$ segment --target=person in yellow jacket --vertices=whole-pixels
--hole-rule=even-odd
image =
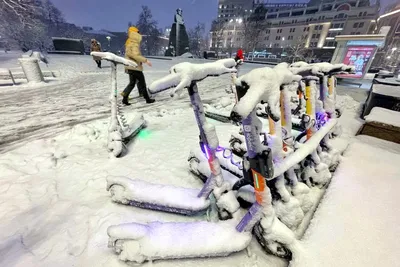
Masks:
[[[147,88],[145,78],[143,72],[143,65],[144,63],[151,67],[152,65],[150,61],[141,54],[140,50],[140,46],[142,38],[137,28],[132,26],[128,30],[128,38],[125,45],[125,57],[130,60],[134,61],[138,66],[136,67],[126,66],[125,71],[129,76],[129,84],[121,94],[123,97],[122,103],[126,105],[130,105],[129,101],[129,96],[131,92],[137,83],[139,91],[144,97],[146,99],[146,103],[152,103],[156,101],[150,98]]]

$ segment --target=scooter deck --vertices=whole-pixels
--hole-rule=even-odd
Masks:
[[[131,139],[138,135],[141,130],[147,127],[147,124],[143,117],[140,117],[134,120],[130,123],[128,128],[123,128],[122,131],[122,135],[123,141],[124,143],[128,143]]]
[[[223,172],[224,180],[233,185],[239,180],[243,178],[243,171],[241,168],[242,163],[242,159],[236,156],[237,155],[232,155],[232,160],[238,164],[236,165],[232,164],[230,159],[224,157],[224,151],[216,151],[216,155],[220,163]],[[211,174],[207,158],[206,157],[199,148],[195,147],[197,148],[192,149],[188,158],[189,164],[190,164],[190,168],[193,173],[197,175],[201,174],[200,178],[205,182]]]
[[[154,222],[145,225],[136,223],[132,223],[108,227],[109,245],[118,254],[120,260],[142,263],[148,260],[209,257],[226,256],[232,253],[240,251],[246,248],[251,243],[252,235],[250,231],[241,233],[234,229],[237,223],[236,219],[227,221],[213,222],[200,221],[202,222],[170,222],[166,223]]]
[[[197,197],[200,191],[197,189],[192,189],[151,183],[135,179],[135,180],[124,177],[107,177],[107,190],[110,191],[113,201],[119,203],[149,209],[187,215],[192,215],[204,212],[210,207],[210,199]]]

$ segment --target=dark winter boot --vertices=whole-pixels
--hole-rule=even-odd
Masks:
[[[123,97],[122,103],[127,106],[128,106],[132,105],[128,102],[128,97]]]
[[[101,68],[101,61],[99,60],[98,59],[97,64],[98,68],[102,69]]]
[[[150,98],[147,88],[143,88],[142,91],[143,94],[147,104],[150,104],[155,102],[155,99]],[[139,91],[140,93],[140,88]]]

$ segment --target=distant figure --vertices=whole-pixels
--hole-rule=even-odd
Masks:
[[[236,54],[235,61],[238,62],[239,60],[244,61],[244,59],[243,50],[241,49],[239,49]]]
[[[128,30],[128,38],[125,45],[125,57],[130,60],[134,61],[138,66],[136,67],[126,66],[125,71],[129,76],[129,84],[121,94],[123,97],[122,103],[126,105],[130,105],[129,101],[129,96],[136,84],[136,82],[138,83],[139,95],[143,95],[146,100],[146,103],[152,103],[156,101],[150,98],[147,88],[145,78],[143,72],[143,63],[145,63],[151,67],[152,65],[150,61],[141,54],[140,50],[140,46],[142,38],[137,28],[132,26]]]
[[[101,51],[101,46],[99,42],[95,39],[92,39],[91,42],[91,52],[101,52],[102,50]],[[101,68],[101,58],[99,57],[93,56],[94,61],[97,63],[98,68]]]

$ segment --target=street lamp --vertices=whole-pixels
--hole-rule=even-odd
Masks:
[[[110,51],[111,42],[111,38],[112,37],[108,36],[106,38],[108,41],[108,50]]]

